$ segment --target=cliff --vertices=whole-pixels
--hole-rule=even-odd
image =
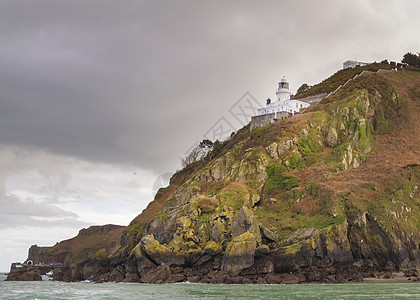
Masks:
[[[40,247],[36,245],[31,246],[28,252],[28,260],[32,260],[33,264],[57,264],[65,266],[71,266],[87,260],[87,259],[101,250],[109,254],[113,249],[117,243],[125,227],[116,225],[105,225],[101,226],[92,226],[86,229],[81,229],[76,237],[63,241],[62,241],[51,247]]]
[[[72,268],[66,275],[67,280],[127,281],[159,283],[163,282],[262,283],[335,282],[360,281],[364,277],[391,277],[393,272],[404,271],[414,278],[420,265],[420,200],[419,196],[420,164],[420,72],[399,71],[386,74],[371,74],[354,79],[334,94],[300,115],[249,131],[249,127],[244,127],[223,144],[214,158],[208,157],[174,174],[168,187],[160,189],[148,207],[125,228],[112,252],[92,257]],[[348,75],[344,69],[325,81],[338,83]]]

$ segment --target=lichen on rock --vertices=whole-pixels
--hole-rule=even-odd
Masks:
[[[261,235],[258,221],[256,219],[253,212],[249,209],[247,207],[243,206],[234,217],[232,221],[232,234],[233,238],[241,235],[244,233],[249,232],[253,234],[257,242],[261,244]]]
[[[254,262],[254,256],[257,243],[254,235],[250,232],[246,232],[236,237],[228,244],[223,260],[221,268],[223,271],[235,276],[239,275],[241,271],[252,266]]]

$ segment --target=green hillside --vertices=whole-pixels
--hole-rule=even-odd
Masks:
[[[185,281],[208,283],[271,283],[342,282],[359,281],[366,277],[383,278],[401,270],[416,277],[420,263],[420,199],[419,195],[420,175],[420,71],[399,71],[382,74],[369,74],[352,80],[334,94],[299,115],[250,131],[248,124],[228,140],[214,147],[208,155],[173,175],[168,187],[160,189],[149,206],[126,227],[112,252],[108,252],[108,266],[102,256],[100,267],[94,257],[70,271],[66,278],[157,283]],[[342,70],[299,96],[301,97],[332,91],[363,70],[377,70],[388,65],[374,64],[361,68]]]
[[[324,93],[330,93],[334,91],[341,85],[345,84],[348,80],[353,78],[364,71],[370,71],[375,72],[381,69],[388,70],[392,68],[389,64],[379,63],[373,63],[362,67],[358,66],[354,68],[343,69],[338,71],[333,75],[319,83],[314,85],[308,90],[295,96],[295,99],[298,99],[319,94]]]

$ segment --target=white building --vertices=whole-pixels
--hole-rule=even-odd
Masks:
[[[356,61],[354,60],[348,60],[343,63],[343,69],[353,68],[357,66],[366,66],[368,63]]]
[[[292,114],[299,113],[301,109],[304,109],[310,106],[310,104],[302,101],[296,100],[291,99],[291,93],[289,88],[289,84],[284,76],[279,83],[278,88],[276,92],[277,97],[277,101],[271,101],[271,99],[267,99],[267,103],[266,107],[257,110],[257,116],[267,115],[273,113],[277,115],[277,113],[286,112]]]

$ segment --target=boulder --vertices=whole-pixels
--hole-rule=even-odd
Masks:
[[[404,276],[407,277],[419,277],[419,274],[417,269],[413,268],[409,269],[408,269],[404,271]]]
[[[67,271],[64,275],[63,281],[68,281],[66,282],[75,281],[79,281],[84,280],[83,276],[82,275],[82,266],[80,266],[80,265],[75,268],[71,268],[68,272]]]
[[[82,271],[81,271],[83,279],[89,279],[87,280],[97,281],[103,277],[102,275],[108,273],[110,269],[109,260],[105,258],[106,259],[90,259],[84,263]]]
[[[277,160],[279,158],[278,155],[278,144],[274,142],[265,148],[267,152],[271,158]]]
[[[144,256],[142,249],[142,247],[143,247],[141,243],[138,243],[132,252],[134,255],[136,262],[137,266],[137,270],[140,275],[141,276],[157,266],[154,263]]]
[[[259,204],[261,199],[259,195],[257,194],[253,194],[251,200],[251,206],[253,207]]]
[[[222,221],[218,220],[216,220],[213,225],[211,234],[213,239],[218,242],[222,242],[224,238],[225,227]]]
[[[221,267],[223,271],[228,273],[233,276],[237,276],[243,270],[250,267],[254,264],[254,257],[256,246],[257,245],[255,236],[251,232],[246,232],[236,237],[228,244],[222,263]]]
[[[122,267],[120,266],[119,266],[116,268],[111,272],[108,280],[114,282],[123,282],[124,280],[124,271]]]
[[[169,216],[168,220],[163,220],[159,218],[157,218],[151,222],[149,226],[148,233],[152,234],[156,240],[163,244],[168,243],[172,240],[174,235],[177,231],[178,218],[174,216]]]
[[[332,126],[331,125],[328,131],[326,139],[328,146],[332,147],[336,145],[338,141],[338,135],[336,129]]]
[[[185,276],[182,274],[174,274],[170,275],[168,279],[165,280],[165,283],[174,283],[181,282],[185,281]]]
[[[184,235],[180,236],[178,236],[173,239],[169,244],[168,246],[173,252],[177,253],[185,251],[187,251],[189,247],[188,246],[185,242],[184,239]]]
[[[244,276],[249,276],[251,277],[260,276],[264,274],[272,273],[274,270],[274,265],[272,260],[269,256],[259,257],[258,258],[257,253],[258,247],[255,254],[255,259],[253,265],[250,267],[242,271],[240,274]]]
[[[256,241],[260,244],[262,240],[261,238],[260,227],[255,217],[253,212],[249,209],[247,207],[243,206],[233,218],[232,223],[232,234],[233,238],[240,236],[244,233],[249,232],[255,237]]]
[[[145,274],[145,275],[141,277],[141,282],[146,283],[161,283],[168,279],[171,275],[172,274],[169,266],[165,265],[161,265]]]
[[[283,282],[285,275],[283,274],[278,274],[273,272],[268,274],[267,275],[265,278],[266,282],[270,284],[279,284]]]
[[[198,266],[202,266],[204,265],[213,259],[213,257],[209,255],[205,254],[203,255],[199,258],[199,259],[194,265]]]
[[[282,284],[295,284],[299,283],[299,278],[295,275],[291,274],[287,274],[286,276],[285,274],[284,280],[283,278]]]
[[[258,257],[262,257],[268,255],[270,252],[270,250],[268,246],[266,245],[261,245],[257,247],[255,252],[255,256]]]
[[[211,242],[208,242],[204,249],[205,254],[212,256],[214,256],[221,253],[222,251],[222,247],[220,245],[213,241],[209,241]]]
[[[261,230],[264,237],[274,242],[277,242],[279,238],[277,233],[275,231],[262,226],[261,225]]]
[[[141,246],[146,258],[157,265],[161,264],[166,260],[168,256],[172,254],[170,250],[166,245],[161,245],[154,237],[152,233],[151,235],[147,235],[142,238],[140,242]]]
[[[187,231],[187,229],[191,226],[192,222],[191,219],[185,216],[184,216],[177,219],[177,228],[178,228],[182,230],[182,232]]]
[[[125,275],[124,282],[139,282],[140,280],[140,279],[137,273],[126,273]]]
[[[42,280],[40,270],[37,268],[26,268],[28,269],[16,270],[12,270],[8,275],[6,281],[38,281]]]
[[[281,156],[286,153],[286,151],[290,150],[293,145],[293,141],[291,140],[289,140],[282,143],[278,144],[277,152],[279,156]]]
[[[153,235],[147,235],[142,238],[140,242],[143,248],[141,248],[143,256],[149,260],[156,265],[182,266],[186,264],[185,256],[181,254],[172,252],[169,247],[165,245],[161,245],[158,241],[154,239]],[[185,244],[188,245],[188,242]],[[190,243],[194,244],[193,242]]]

